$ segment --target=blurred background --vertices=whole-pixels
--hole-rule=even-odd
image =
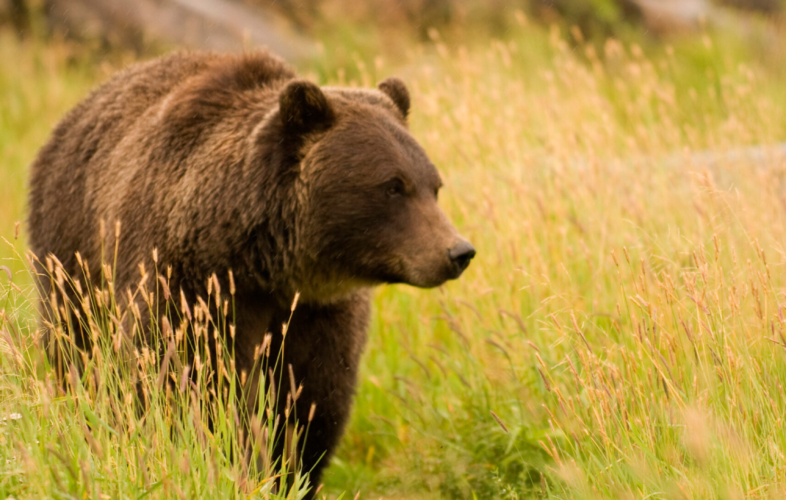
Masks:
[[[650,42],[694,32],[707,25],[749,36],[767,50],[783,50],[772,35],[782,21],[786,7],[784,0],[377,0],[362,2],[347,0],[139,0],[132,2],[121,0],[0,0],[0,24],[22,36],[61,36],[110,48],[132,50],[143,53],[162,48],[185,47],[224,50],[266,45],[288,59],[300,59],[313,55],[317,43],[325,36],[332,39],[339,33],[372,50],[393,52],[400,47],[402,38],[429,40],[429,30],[483,37],[505,37],[514,25],[514,14],[523,15],[537,24],[548,26],[556,24],[574,29],[585,38],[599,40],[612,36],[622,38],[643,37]]]

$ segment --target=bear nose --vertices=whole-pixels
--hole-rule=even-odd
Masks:
[[[449,258],[458,268],[460,272],[467,268],[472,258],[475,256],[476,252],[475,248],[466,240],[462,240],[448,251]]]

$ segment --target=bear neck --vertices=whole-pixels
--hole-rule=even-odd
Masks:
[[[292,137],[285,137],[277,111],[273,109],[251,135],[255,144],[245,161],[255,173],[252,177],[257,184],[258,198],[249,203],[255,207],[253,221],[249,232],[250,240],[245,247],[252,251],[241,260],[246,263],[246,272],[261,290],[278,296],[280,302],[289,303],[297,293],[302,303],[329,304],[345,299],[372,285],[343,276],[331,269],[330,263],[320,262],[311,255],[313,251],[305,237],[308,213],[309,185],[303,175],[308,151],[318,143],[321,133]],[[248,202],[238,198],[234,202],[243,205]],[[238,210],[244,210],[244,206],[238,206]]]

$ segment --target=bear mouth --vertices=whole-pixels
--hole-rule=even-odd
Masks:
[[[404,258],[398,258],[393,261],[392,266],[378,270],[375,274],[381,283],[390,284],[405,284],[425,289],[438,287],[449,281],[459,278],[468,267],[474,256],[474,252],[461,258],[451,258],[448,254],[446,259],[438,259],[440,262],[432,262],[425,266],[418,266]]]
[[[444,266],[440,271],[429,276],[422,276],[422,275],[415,279],[408,279],[399,281],[420,288],[435,288],[444,284],[448,281],[454,280],[460,277],[469,264],[458,266],[454,263],[450,263]]]

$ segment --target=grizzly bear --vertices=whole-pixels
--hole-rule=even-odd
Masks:
[[[32,250],[39,258],[54,255],[70,275],[83,276],[80,261],[86,264],[95,286],[101,284],[101,262],[113,262],[115,290],[132,288],[139,279],[139,266],[171,268],[170,288],[193,301],[205,294],[207,281],[216,274],[227,289],[228,270],[234,278],[234,339],[223,339],[233,348],[236,374],[253,371],[255,350],[270,332],[273,351],[282,348],[282,324],[289,322],[284,361],[303,388],[295,404],[296,414],[313,416],[300,459],[315,486],[348,419],[369,317],[370,288],[383,283],[401,283],[432,288],[460,275],[476,253],[471,244],[459,235],[436,203],[441,181],[436,168],[407,129],[410,95],[401,80],[389,77],[373,89],[321,87],[299,78],[282,60],[264,51],[238,55],[181,52],[127,68],[91,94],[59,123],[32,166],[29,205],[29,233]],[[77,344],[89,351],[89,336],[78,335]],[[42,297],[49,297],[49,279],[41,279]],[[292,314],[291,307],[297,293],[299,301]],[[118,241],[112,227],[120,226]]]

